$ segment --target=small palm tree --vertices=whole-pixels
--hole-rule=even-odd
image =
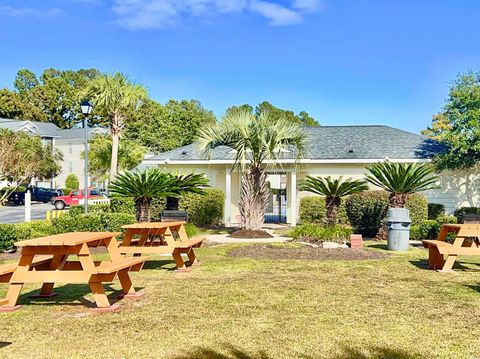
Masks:
[[[283,118],[277,119],[270,117],[268,112],[262,112],[255,116],[249,108],[241,108],[236,111],[231,111],[219,122],[200,129],[196,143],[199,149],[209,156],[214,148],[221,146],[229,146],[235,154],[235,163],[233,167],[241,170],[241,193],[239,205],[243,229],[259,230],[263,222],[270,192],[267,183],[267,177],[265,166],[267,160],[272,163],[287,153],[294,159],[302,157],[305,152],[305,134],[303,130],[298,124],[290,122]]]
[[[139,222],[146,222],[150,221],[150,207],[153,199],[164,197],[178,197],[185,193],[190,192],[204,194],[203,186],[207,186],[208,181],[203,174],[196,174],[192,173],[179,175],[164,172],[156,168],[149,168],[143,171],[128,172],[117,176],[115,180],[110,184],[109,189],[114,196],[127,197],[133,198],[135,202],[136,212],[136,217]]]
[[[434,173],[433,167],[427,164],[399,163],[394,163],[386,161],[384,162],[376,163],[366,168],[370,172],[366,176],[367,181],[389,192],[390,194],[390,207],[395,208],[404,208],[408,197],[408,194],[436,188],[435,184],[439,178]]]
[[[143,86],[132,83],[125,75],[118,72],[112,75],[102,75],[95,78],[88,87],[85,94],[85,98],[90,98],[98,110],[105,113],[109,117],[112,140],[112,151],[110,169],[110,180],[114,179],[118,171],[118,158],[119,142],[124,123],[127,119],[127,115],[137,108],[140,103],[147,98],[147,91]]]
[[[308,176],[300,185],[300,190],[322,195],[326,197],[326,210],[327,222],[329,225],[333,225],[337,224],[337,220],[338,210],[341,204],[342,197],[348,196],[357,193],[367,190],[369,185],[363,180],[353,180],[351,177],[344,180],[342,176],[337,179],[332,179],[332,177],[316,177]]]

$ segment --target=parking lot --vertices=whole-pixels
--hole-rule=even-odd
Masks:
[[[25,209],[23,205],[18,205],[16,206],[8,206],[0,207],[0,223],[19,223],[24,222],[25,216]],[[47,210],[54,210],[53,204],[47,203],[39,203],[33,202],[32,204],[31,219],[45,219]]]

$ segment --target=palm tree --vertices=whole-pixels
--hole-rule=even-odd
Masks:
[[[102,75],[95,78],[88,87],[86,93],[86,97],[90,98],[98,110],[108,115],[112,139],[112,151],[110,168],[110,181],[114,179],[118,171],[118,154],[119,142],[122,130],[128,114],[135,109],[141,102],[147,98],[147,90],[142,86],[131,82],[126,76],[118,72],[112,75]]]
[[[154,198],[167,197],[178,197],[185,193],[190,192],[204,194],[202,187],[207,186],[208,181],[203,174],[197,174],[191,173],[178,175],[164,172],[157,168],[148,168],[143,171],[138,171],[128,172],[118,175],[114,181],[109,185],[109,191],[115,196],[134,198],[136,210],[136,217],[139,222],[146,222],[150,221],[150,209],[151,203]]]
[[[389,192],[390,194],[390,208],[404,208],[408,197],[408,194],[436,188],[435,184],[439,177],[434,174],[434,170],[432,166],[427,164],[399,163],[394,163],[386,161],[384,162],[376,163],[368,167],[369,174],[366,177],[367,181]]]
[[[303,130],[299,125],[283,119],[272,119],[267,112],[262,112],[256,116],[249,109],[240,108],[236,111],[231,111],[218,123],[207,126],[199,131],[196,143],[199,149],[209,156],[214,148],[221,146],[229,146],[235,154],[235,161],[232,170],[241,169],[241,194],[239,204],[240,212],[242,219],[242,229],[259,230],[264,220],[264,216],[268,203],[269,191],[266,179],[265,161],[272,163],[290,153],[292,158],[297,159],[305,154],[305,140],[306,136]]]
[[[341,204],[342,197],[348,196],[357,193],[367,190],[368,186],[364,180],[354,180],[351,178],[344,180],[342,176],[337,179],[332,179],[332,177],[316,177],[308,176],[300,185],[300,190],[306,191],[320,195],[324,195],[326,198],[326,213],[328,226],[337,224],[337,218],[338,210]]]

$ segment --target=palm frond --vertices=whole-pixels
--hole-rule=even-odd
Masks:
[[[344,180],[342,176],[334,180],[331,176],[325,177],[318,177],[308,176],[305,180],[300,183],[300,190],[309,192],[329,197],[335,197],[340,198],[367,190],[369,185],[363,180],[355,180],[351,178],[348,178]]]
[[[367,168],[369,174],[366,175],[366,180],[374,185],[394,194],[396,193],[405,194],[413,193],[427,190],[437,188],[436,183],[439,177],[434,174],[434,170],[432,166],[428,164],[400,163],[394,163],[386,161],[373,164]]]

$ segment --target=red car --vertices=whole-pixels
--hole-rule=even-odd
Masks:
[[[72,206],[79,205],[80,200],[84,200],[84,195],[82,190],[73,190],[69,195],[63,196],[54,197],[52,200],[52,204],[54,205],[57,210],[63,210],[67,206]],[[89,192],[88,199],[99,198],[103,198],[99,190],[95,189],[90,189]]]

